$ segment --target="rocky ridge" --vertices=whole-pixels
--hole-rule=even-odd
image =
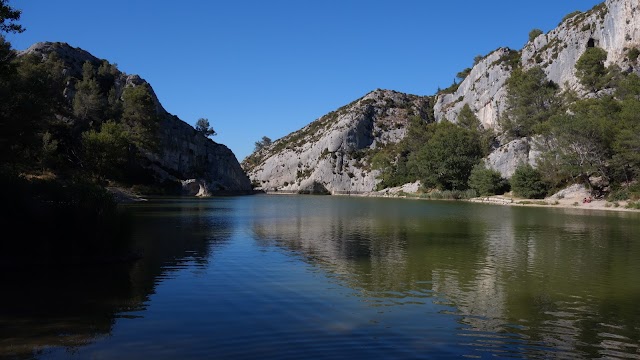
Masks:
[[[629,49],[640,48],[640,23],[636,20],[640,12],[640,4],[634,0],[608,0],[585,12],[577,12],[567,15],[557,27],[545,34],[541,34],[526,44],[521,51],[502,48],[493,52],[475,64],[468,76],[462,81],[455,93],[438,95],[434,108],[435,117],[439,121],[446,119],[455,122],[462,107],[467,103],[485,127],[499,130],[498,118],[505,109],[506,88],[505,84],[511,73],[510,61],[518,61],[525,69],[540,65],[549,79],[564,89],[572,90],[582,96],[589,96],[588,91],[581,86],[576,75],[575,64],[588,47],[599,47],[608,52],[607,65],[616,64],[623,71],[640,73],[640,66],[637,61],[630,60],[627,55]],[[503,176],[510,177],[519,163],[526,162],[534,165],[539,152],[535,150],[535,141],[531,139],[516,139],[509,143],[504,144],[486,159],[487,165],[501,172]]]
[[[418,97],[386,90],[375,91],[347,106],[314,122],[302,129],[287,136],[244,160],[243,166],[256,186],[267,191],[282,191],[301,192],[317,190],[330,193],[353,192],[370,192],[376,189],[378,172],[367,167],[373,153],[382,144],[397,143],[405,136],[409,113],[400,111],[407,104],[395,99],[420,99],[425,104],[433,101],[433,117],[422,117],[427,121],[457,121],[458,115],[465,104],[469,105],[484,127],[500,132],[498,120],[506,105],[506,83],[514,67],[521,66],[526,69],[540,65],[550,80],[583,96],[589,96],[588,91],[581,87],[575,73],[575,64],[588,47],[598,46],[608,52],[607,65],[615,64],[627,72],[640,72],[638,61],[630,60],[627,55],[629,49],[640,48],[640,23],[636,20],[640,12],[640,5],[637,0],[608,0],[586,12],[577,12],[567,15],[556,28],[526,43],[520,51],[502,47],[478,60],[465,78],[452,93],[440,93],[434,97]],[[539,152],[535,139],[523,138],[503,143],[485,158],[485,164],[509,178],[520,163],[535,165]],[[387,122],[383,105],[388,97],[394,104],[392,121]],[[378,124],[390,124],[384,127]]]
[[[378,89],[347,105],[318,119],[297,132],[291,133],[245,159],[242,164],[257,188],[266,191],[313,193],[329,193],[333,194],[367,192],[373,190],[377,186],[379,171],[371,169],[369,162],[372,153],[399,141],[404,137],[410,116],[418,116],[426,121],[432,118],[429,98]]]
[[[251,184],[231,150],[224,145],[219,144],[204,136],[178,117],[167,112],[160,103],[151,86],[149,86],[160,122],[160,150],[158,154],[149,153],[145,154],[148,162],[142,165],[152,170],[157,182],[167,181],[182,182],[185,194],[207,196],[217,192],[251,192]],[[83,64],[88,61],[98,67],[103,61],[84,50],[73,47],[65,43],[41,42],[33,45],[26,50],[19,52],[19,56],[29,54],[34,54],[45,59],[54,52],[64,63],[64,74],[70,78],[64,92],[66,99],[71,103],[75,94],[75,82],[81,77]],[[125,88],[149,84],[138,75],[129,75],[118,71],[114,84],[117,96],[121,97]]]

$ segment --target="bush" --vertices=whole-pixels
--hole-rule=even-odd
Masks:
[[[605,66],[605,62],[608,56],[606,51],[600,48],[594,47],[589,47],[578,60],[575,65],[577,77],[582,85],[589,90],[595,92],[605,87],[609,80],[607,68]]]
[[[472,169],[469,179],[469,187],[474,190],[481,196],[487,196],[499,194],[503,194],[509,190],[509,182],[501,176],[499,172],[495,170],[486,168],[481,163]]]
[[[627,55],[630,61],[635,62],[638,58],[640,55],[640,51],[639,49],[634,47],[634,48],[629,49]]]
[[[535,28],[537,29],[532,29],[529,33],[529,42],[531,42],[540,35],[543,34],[543,31],[539,29]]]
[[[548,186],[542,179],[541,173],[528,164],[519,165],[510,181],[511,187],[515,196],[526,198],[538,199],[543,198],[546,196],[548,190]]]

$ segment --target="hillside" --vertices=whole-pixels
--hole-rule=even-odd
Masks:
[[[431,98],[405,94],[387,90],[376,90],[355,101],[320,118],[303,128],[276,141],[245,159],[242,164],[244,168],[249,174],[255,186],[266,191],[278,191],[324,193],[365,192],[375,188],[378,182],[379,170],[373,169],[370,162],[372,154],[389,145],[394,144],[404,137],[410,117],[416,117],[423,121],[433,121]]]
[[[503,177],[510,178],[521,163],[535,165],[549,148],[542,148],[553,138],[549,132],[543,136],[542,124],[527,133],[510,131],[503,124],[515,110],[513,97],[509,93],[509,81],[515,77],[539,71],[545,78],[542,85],[554,92],[553,99],[554,113],[549,112],[542,123],[566,114],[574,113],[571,107],[580,106],[579,99],[599,99],[615,95],[621,81],[630,75],[640,73],[637,51],[640,47],[640,26],[636,14],[640,7],[635,0],[608,0],[588,11],[569,14],[552,31],[534,33],[530,41],[520,50],[500,48],[485,56],[477,57],[472,67],[461,72],[463,80],[429,98],[389,91],[375,91],[356,101],[311,123],[302,129],[276,141],[272,145],[249,156],[242,164],[255,186],[268,191],[306,192],[315,190],[332,193],[355,192],[368,192],[392,185],[382,182],[384,167],[377,165],[374,157],[381,149],[396,146],[396,158],[391,160],[394,173],[402,160],[417,163],[419,148],[415,148],[413,155],[402,142],[409,130],[410,117],[418,113],[424,124],[450,122],[460,125],[463,109],[471,110],[464,115],[465,119],[477,118],[481,139],[491,147],[482,154],[486,166],[499,172]],[[607,77],[608,83],[596,89],[584,85],[575,67],[588,49],[596,49],[605,53],[602,78]],[[425,177],[424,170],[410,171],[400,177],[411,182]],[[570,175],[556,184],[578,178],[587,179],[597,172],[592,170],[590,174]]]
[[[84,129],[95,129],[110,120],[125,123],[117,118],[123,116],[122,107],[126,105],[125,92],[129,89],[148,89],[151,99],[154,116],[153,135],[157,142],[153,148],[138,147],[138,156],[134,167],[136,174],[119,174],[121,178],[133,183],[142,183],[146,185],[174,184],[178,187],[182,186],[184,193],[194,195],[206,195],[220,191],[231,192],[246,192],[251,190],[250,183],[234,155],[227,147],[210,139],[176,116],[167,112],[159,102],[151,86],[137,75],[127,75],[105,60],[100,59],[79,48],[75,48],[65,43],[44,42],[35,44],[26,50],[18,53],[18,58],[34,57],[46,63],[49,58],[62,63],[64,80],[62,92],[63,96],[62,106],[57,110],[56,118],[64,124],[68,132],[76,133]],[[81,84],[91,84],[87,80],[87,63],[92,71],[90,77],[95,77],[99,86],[95,94],[84,92]],[[78,112],[80,100],[86,109],[86,115]],[[81,158],[76,160],[81,167],[87,161]],[[81,146],[69,143],[70,148]],[[44,131],[55,131],[51,128]],[[80,99],[80,92],[84,97]]]

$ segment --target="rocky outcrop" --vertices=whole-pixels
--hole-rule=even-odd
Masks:
[[[388,90],[376,90],[350,104],[320,118],[298,131],[281,138],[269,146],[253,154],[243,161],[243,166],[254,184],[260,189],[267,191],[283,191],[309,193],[353,193],[373,191],[379,181],[377,177],[379,172],[371,168],[370,159],[372,154],[391,144],[395,144],[404,137],[410,116],[417,116],[426,121],[431,118],[430,98],[410,95]]]
[[[528,164],[532,166],[536,166],[536,161],[540,154],[539,147],[536,143],[536,141],[528,138],[522,138],[513,140],[498,148],[485,158],[485,165],[489,168],[496,170],[505,178],[510,178],[517,167],[523,164]]]
[[[268,191],[312,191],[321,187],[332,193],[349,192],[367,192],[376,188],[378,172],[369,166],[372,154],[381,146],[397,142],[404,137],[410,109],[421,108],[426,99],[389,91],[379,90],[312,123],[303,129],[275,142],[272,146],[250,156],[243,163],[255,185]],[[493,129],[500,135],[499,118],[506,108],[506,84],[514,68],[540,66],[551,80],[564,89],[570,89],[583,96],[591,96],[580,85],[575,73],[575,64],[588,47],[597,46],[608,52],[608,65],[614,64],[628,72],[640,72],[639,60],[628,58],[629,49],[640,49],[640,24],[637,20],[640,9],[638,0],[609,0],[584,13],[577,12],[564,18],[557,28],[530,41],[519,51],[507,48],[500,48],[477,60],[464,80],[450,93],[441,92],[434,97],[433,120],[457,122],[461,110],[467,103],[486,129]],[[535,139],[524,138],[506,141],[504,136],[497,136],[504,141],[484,160],[487,166],[497,170],[505,177],[511,177],[518,165],[526,163],[534,166],[541,153]]]
[[[225,146],[213,141],[197,131],[191,126],[176,116],[168,113],[159,102],[151,87],[150,87],[159,121],[160,148],[158,152],[145,154],[148,161],[142,165],[151,170],[157,182],[170,181],[182,183],[185,194],[207,196],[220,191],[231,192],[251,192],[251,184],[232,151]],[[72,47],[65,43],[44,42],[35,44],[18,55],[33,54],[45,59],[53,53],[64,62],[64,72],[69,79],[64,93],[70,105],[75,94],[75,83],[82,75],[82,67],[85,62],[90,62],[96,67],[100,66],[104,61],[81,49]],[[146,81],[137,75],[128,75],[116,70],[113,87],[120,98],[125,88],[146,85]],[[198,191],[194,191],[192,182],[184,181],[190,179],[199,183]]]
[[[509,64],[513,61],[519,62],[524,68],[539,66],[543,68],[549,79],[565,89],[572,89],[584,94],[585,90],[581,87],[575,74],[575,64],[587,48],[595,46],[604,49],[608,54],[607,63],[619,65],[622,70],[640,72],[639,62],[628,59],[628,49],[640,48],[640,23],[636,20],[640,12],[640,4],[635,0],[609,0],[586,12],[574,14],[564,19],[557,27],[546,34],[542,34],[526,44],[522,50],[518,51],[502,48],[491,53],[474,65],[470,73],[460,84],[456,91],[450,94],[441,94],[437,96],[434,112],[435,118],[439,121],[445,118],[453,122],[457,121],[457,116],[463,105],[468,103],[485,127],[498,128],[498,116],[504,109],[506,92],[505,83],[511,74],[512,68]]]
[[[636,19],[640,13],[640,5],[637,0],[608,0],[586,12],[576,12],[565,17],[558,27],[530,41],[519,51],[501,48],[489,54],[474,65],[469,74],[459,85],[456,91],[450,94],[439,94],[436,99],[433,116],[439,121],[445,119],[456,122],[460,109],[467,103],[485,127],[500,131],[498,120],[506,105],[506,81],[511,75],[513,61],[526,69],[539,65],[545,72],[548,79],[556,83],[563,89],[570,89],[583,96],[592,96],[580,84],[576,76],[575,64],[588,47],[599,47],[608,52],[607,65],[618,65],[622,71],[640,73],[639,61],[627,58],[630,49],[640,49],[640,22]],[[523,162],[535,164],[536,152],[530,153],[531,139],[519,139],[501,146],[485,160],[488,165],[508,177],[514,172],[517,165]]]
[[[508,48],[500,48],[480,60],[461,83],[454,93],[438,95],[434,107],[434,115],[437,121],[449,120],[456,123],[460,111],[465,104],[469,105],[485,128],[495,128],[500,112],[504,110],[504,98],[506,94],[505,83],[511,73],[511,61],[519,56],[517,52]]]

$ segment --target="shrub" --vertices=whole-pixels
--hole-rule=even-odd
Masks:
[[[627,55],[629,59],[629,60],[634,62],[637,60],[640,55],[640,51],[639,49],[634,47],[634,48],[629,49]]]
[[[630,202],[624,207],[628,209],[633,209],[640,210],[640,202]]]
[[[535,28],[536,29],[532,29],[529,33],[529,42],[531,42],[540,35],[543,34],[543,31],[539,29]]]
[[[591,91],[597,91],[603,88],[609,80],[607,76],[608,74],[605,64],[607,57],[607,52],[601,48],[593,47],[589,47],[577,61],[575,66],[576,70],[576,74],[581,84]]]
[[[469,179],[469,184],[470,188],[475,190],[480,196],[486,196],[506,193],[505,192],[509,190],[509,184],[507,180],[503,178],[499,172],[495,170],[486,168],[481,163],[472,169]]]
[[[519,165],[510,181],[511,187],[515,195],[519,197],[537,199],[544,198],[546,195],[548,190],[548,186],[542,179],[541,173],[528,164]]]

